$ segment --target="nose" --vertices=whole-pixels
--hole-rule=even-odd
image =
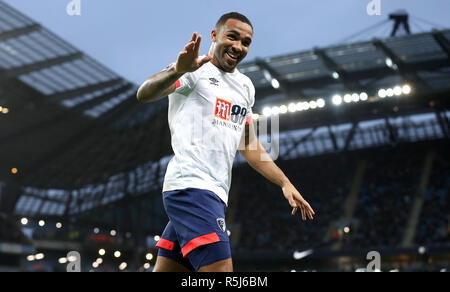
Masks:
[[[243,48],[242,43],[240,41],[236,41],[235,43],[234,41],[232,48],[234,52],[238,52],[238,53],[242,52]]]

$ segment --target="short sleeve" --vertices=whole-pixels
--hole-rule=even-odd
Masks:
[[[185,95],[189,95],[191,93],[195,86],[199,78],[199,71],[201,70],[199,70],[192,72],[188,72],[186,73],[175,82],[175,92],[178,93]],[[164,71],[169,69],[173,66],[175,66],[175,63],[172,63],[163,70]]]
[[[175,88],[176,86],[175,92],[185,95],[189,95],[192,91],[193,90],[198,79],[197,77],[198,75],[193,72],[190,72],[186,73],[175,82]]]

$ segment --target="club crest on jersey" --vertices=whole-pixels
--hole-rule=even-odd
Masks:
[[[217,218],[216,220],[218,225],[220,229],[224,232],[226,231],[226,227],[225,220],[224,218]]]

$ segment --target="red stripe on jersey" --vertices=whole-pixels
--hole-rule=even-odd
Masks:
[[[197,237],[188,242],[181,250],[184,258],[186,258],[189,253],[196,248],[200,246],[217,242],[221,241],[217,234],[214,232],[212,233],[208,234]]]
[[[250,114],[247,118],[246,123],[246,125],[249,125],[253,123],[253,120],[251,115]]]
[[[181,87],[181,83],[180,80],[177,80],[175,83],[175,89],[179,89],[177,88]]]
[[[161,238],[160,239],[156,245],[157,248],[163,248],[167,250],[173,250],[174,246],[174,242],[172,242],[168,240]]]

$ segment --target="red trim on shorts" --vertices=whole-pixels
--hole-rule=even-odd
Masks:
[[[253,123],[253,120],[251,115],[249,115],[246,120],[246,125],[249,125]]]
[[[173,250],[174,248],[174,242],[172,242],[168,240],[161,238],[160,239],[155,246],[158,248],[163,248],[167,250]]]
[[[179,79],[175,82],[175,89],[179,89],[177,88],[181,87],[181,83]]]
[[[184,258],[186,258],[189,253],[193,250],[200,246],[217,242],[221,241],[217,234],[214,232],[209,234],[208,234],[197,237],[193,239],[186,244],[184,246],[181,250]]]

